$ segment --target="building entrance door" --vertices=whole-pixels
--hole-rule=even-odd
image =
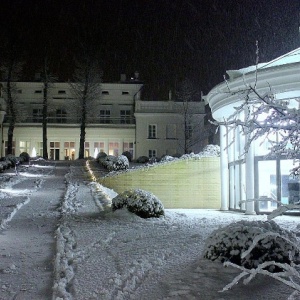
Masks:
[[[280,204],[292,204],[299,200],[300,191],[299,190],[299,180],[290,175],[290,172],[293,167],[293,160],[285,159],[269,160],[265,160],[261,157],[255,157],[255,199],[257,199],[256,208],[256,212],[270,212],[277,208]]]

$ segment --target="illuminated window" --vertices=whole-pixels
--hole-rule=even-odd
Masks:
[[[64,155],[65,160],[74,160],[75,158],[75,142],[64,142]]]
[[[30,154],[30,142],[28,141],[20,141],[19,143],[19,147],[20,153],[25,152],[29,154]]]
[[[110,142],[109,145],[109,155],[118,156],[119,154],[119,143],[117,142]]]
[[[132,157],[134,157],[134,143],[132,142],[124,142],[123,145],[123,152],[127,151],[131,153]]]

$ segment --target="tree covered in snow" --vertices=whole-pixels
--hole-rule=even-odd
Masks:
[[[247,153],[253,141],[257,140],[269,142],[269,157],[278,157],[282,156],[295,160],[296,164],[291,173],[295,176],[299,176],[300,167],[299,163],[300,151],[300,99],[281,100],[277,100],[271,92],[263,96],[258,93],[254,87],[249,86],[244,93],[242,104],[235,108],[234,113],[225,121],[218,123],[227,126],[229,131],[234,131],[238,129],[245,134],[248,138],[245,144],[244,153]]]
[[[164,208],[161,202],[156,196],[149,192],[139,189],[135,189],[137,190],[132,190],[126,191],[120,194],[112,199],[112,210],[114,211],[118,209],[127,208],[131,212],[143,218],[159,217],[164,215]]]

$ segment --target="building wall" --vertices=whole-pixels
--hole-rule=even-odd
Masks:
[[[93,102],[88,109],[88,119],[86,133],[87,150],[84,156],[93,156],[97,147],[97,151],[103,150],[108,154],[120,154],[129,147],[134,159],[143,156],[150,156],[149,150],[153,151],[152,155],[159,158],[166,155],[184,154],[184,120],[182,106],[183,102],[165,101],[140,101],[140,95],[143,84],[128,82],[130,83],[101,83],[100,95]],[[48,103],[48,149],[53,141],[59,149],[55,149],[55,156],[51,155],[52,159],[78,158],[80,130],[79,132],[80,117],[78,103],[69,83],[55,83],[49,88]],[[33,148],[41,149],[42,135],[43,82],[16,82],[16,95],[18,104],[19,116],[14,133],[15,151],[16,156],[25,149],[31,155]],[[194,136],[201,136],[205,111],[205,102],[192,102],[188,104],[192,112],[191,124],[197,124],[197,130],[194,130]],[[0,85],[1,98],[0,96],[1,108],[5,110],[5,82]],[[201,141],[194,144],[190,151],[197,153],[205,146],[206,142]],[[3,140],[7,141],[8,120],[6,116],[3,126]],[[156,126],[156,138],[149,138],[148,131],[151,124]],[[69,142],[69,151],[65,151],[66,146]],[[2,153],[5,153],[5,143],[4,143]],[[113,151],[110,146],[114,142]],[[43,154],[38,150],[37,155]]]
[[[161,200],[165,208],[188,208],[211,209],[220,209],[221,204],[220,187],[220,157],[207,157],[199,160],[189,159],[191,160],[178,160],[171,163],[163,164],[159,164],[154,166],[142,168],[112,176],[101,178],[98,181],[105,186],[114,190],[118,193],[132,189],[142,189],[151,192]]]
[[[202,131],[204,128],[205,102],[193,102],[189,103],[189,110],[187,118],[184,115],[183,102],[165,101],[137,101],[136,104],[135,114],[137,130],[136,137],[136,150],[137,156],[149,156],[149,150],[155,150],[156,157],[160,158],[164,155],[172,155],[179,154],[181,155],[185,153],[184,145],[185,141],[184,128],[184,123],[186,119],[189,119],[193,128],[193,133],[191,141],[192,146],[188,149],[192,152],[199,153],[206,144],[206,140],[202,138]],[[154,138],[149,137],[149,125],[156,125],[156,137]]]

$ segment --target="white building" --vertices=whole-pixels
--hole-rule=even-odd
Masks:
[[[241,159],[247,137],[239,131],[227,133],[225,126],[221,126],[220,140],[221,150],[222,210],[233,209],[244,210],[248,215],[258,211],[270,211],[277,207],[277,203],[268,201],[251,201],[240,205],[240,201],[257,199],[261,200],[266,199],[271,199],[287,203],[299,200],[299,181],[292,179],[289,175],[293,165],[293,160],[283,158],[279,159],[270,159],[266,160],[264,156],[268,153],[268,142],[257,141],[253,143],[246,157],[246,162]],[[270,62],[261,64],[238,70],[228,71],[229,79],[213,88],[209,93],[206,98],[211,108],[213,117],[219,121],[227,120],[234,110],[241,102],[245,100],[245,93],[247,87],[256,85],[255,89],[259,95],[272,94],[276,99],[292,101],[297,104],[299,110],[300,88],[300,48],[297,49]],[[295,186],[292,192],[290,186]],[[254,97],[254,92],[249,96]],[[293,200],[291,196],[293,192]]]
[[[207,143],[207,137],[204,133],[204,125],[205,105],[204,101],[200,102],[176,102],[171,100],[167,101],[139,101],[136,101],[135,111],[136,125],[136,149],[137,153],[145,155],[149,157],[161,157],[165,155],[175,156],[184,154],[186,152],[193,152],[198,153]]]
[[[171,101],[141,101],[141,91],[144,84],[133,81],[101,84],[101,95],[89,110],[93,115],[87,123],[85,145],[85,157],[93,156],[97,153],[102,151],[110,155],[119,155],[126,151],[132,152],[133,158],[141,156],[160,157],[165,154],[184,153],[180,147],[182,140],[180,113],[175,110],[175,103]],[[74,112],[76,100],[68,83],[54,83],[49,90],[48,124],[47,128],[48,148],[49,159],[55,160],[74,159],[78,158],[80,136],[79,115]],[[36,151],[37,155],[42,155],[43,151],[42,134],[42,122],[43,82],[16,82],[15,86],[19,115],[14,131],[13,139],[14,149],[14,154],[19,155],[22,151],[31,154]],[[3,143],[1,152],[2,156],[6,153],[8,124],[8,115],[6,115],[2,128]],[[196,118],[201,117],[203,125],[204,107],[204,102],[197,102],[195,112]],[[2,110],[6,109],[4,92],[5,82],[2,82],[0,99]],[[198,144],[191,150],[201,151]]]

